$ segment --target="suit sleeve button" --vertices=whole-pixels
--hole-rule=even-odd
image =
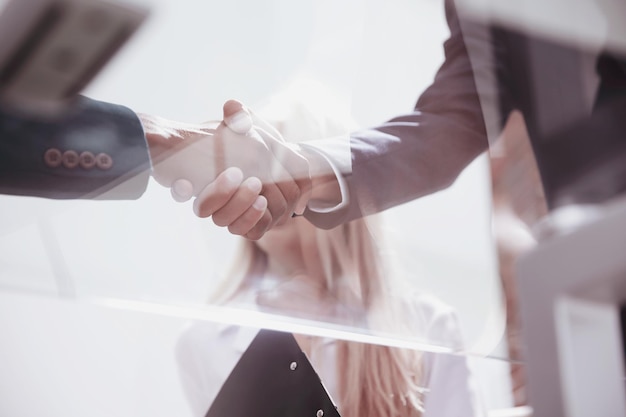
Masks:
[[[66,168],[71,169],[72,169],[78,166],[79,162],[79,156],[77,152],[72,150],[68,150],[63,153],[63,164]]]
[[[63,156],[60,150],[53,148],[49,148],[44,154],[44,163],[49,167],[54,168],[58,167],[62,164],[63,160]]]
[[[85,151],[80,154],[80,163],[81,167],[85,169],[89,169],[93,168],[96,164],[96,158],[93,153],[89,152],[90,151]]]
[[[110,155],[109,155],[105,153],[101,153],[96,156],[96,164],[98,168],[103,170],[107,170],[111,168],[113,164],[113,160]]]

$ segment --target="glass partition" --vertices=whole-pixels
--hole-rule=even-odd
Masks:
[[[355,3],[343,5],[344,9],[329,14],[326,3],[289,4],[281,1],[262,5],[245,2],[206,6],[182,5],[175,7],[165,1],[149,4],[153,13],[147,24],[86,92],[88,96],[125,105],[137,112],[150,112],[172,119],[190,122],[221,119],[221,103],[236,96],[256,111],[280,122],[295,124],[290,113],[278,114],[297,97],[297,105],[310,107],[311,115],[343,126],[332,128],[297,127],[304,139],[373,126],[396,114],[409,113],[421,91],[428,86],[441,62],[441,43],[448,37],[441,5],[400,3],[386,7]],[[195,309],[205,307],[232,267],[244,261],[237,259],[240,239],[193,215],[191,204],[175,204],[168,191],[152,180],[146,192],[136,201],[99,201],[115,197],[115,188],[93,201],[70,200],[62,201],[27,197],[2,196],[5,215],[2,221],[4,287],[101,302],[116,300]],[[484,354],[485,322],[501,322],[501,300],[490,232],[490,195],[487,163],[484,157],[476,161],[450,189],[384,213],[378,225],[363,225],[363,239],[372,240],[372,249],[397,271],[385,275],[397,275],[414,292],[432,293],[458,309],[460,318],[466,316],[469,350]],[[301,317],[366,332],[375,331],[360,318],[345,319],[329,313],[325,318]],[[381,34],[365,29],[371,24],[381,24],[384,16],[392,16],[403,15],[402,23],[387,27],[384,42]],[[368,196],[354,195],[350,198],[365,207]],[[181,65],[178,57],[183,51],[191,55],[187,64]],[[362,65],[364,58],[376,54],[378,63]],[[390,289],[392,298],[405,296],[405,290]],[[433,42],[412,42],[427,35]],[[205,13],[221,17],[206,21]],[[250,11],[237,20],[238,10]],[[488,344],[492,346],[500,336],[496,334]],[[293,316],[278,309],[271,313]],[[221,33],[235,33],[225,39]]]

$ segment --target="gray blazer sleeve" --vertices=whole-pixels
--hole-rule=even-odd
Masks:
[[[124,107],[81,97],[72,108],[60,117],[53,120],[44,120],[0,110],[0,193],[6,194],[34,196],[61,199],[87,198],[124,199],[138,198],[145,190],[150,173],[150,162],[147,145],[140,121],[132,111]]]
[[[442,189],[450,185],[467,165],[489,146],[480,103],[474,80],[472,68],[453,1],[446,0],[446,15],[451,35],[444,44],[445,60],[437,73],[433,83],[419,98],[412,112],[392,119],[377,127],[353,133],[350,139],[350,149],[352,161],[352,171],[345,176],[350,199],[346,208],[329,213],[318,213],[308,210],[304,215],[318,227],[329,228],[353,219],[389,208]]]

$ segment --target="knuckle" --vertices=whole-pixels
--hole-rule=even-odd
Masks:
[[[261,238],[264,234],[270,227],[272,222],[272,216],[268,213],[267,213],[251,228],[246,236],[247,237],[252,240],[257,240]]]
[[[268,224],[267,226],[264,221],[263,223],[258,223],[251,229],[245,235],[247,239],[254,240],[258,240],[262,238],[265,233],[267,229]]]
[[[292,202],[297,202],[303,194],[301,188],[294,184],[291,191],[290,200]]]
[[[229,226],[228,225],[228,230],[231,234],[235,235],[244,236],[248,230],[249,229],[240,224],[234,224]]]
[[[276,200],[277,201],[273,201],[273,203],[269,208],[270,213],[273,218],[280,218],[286,214],[288,209],[288,205],[286,200],[282,199]]]
[[[246,239],[254,241],[258,240],[263,236],[261,235],[255,234],[255,233],[251,231],[244,235]]]

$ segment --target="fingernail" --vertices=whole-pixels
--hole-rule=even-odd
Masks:
[[[265,210],[267,207],[267,202],[266,198],[262,196],[258,196],[253,204],[253,206],[256,210],[261,211]]]
[[[253,124],[251,116],[245,110],[241,110],[229,118],[226,123],[230,129],[237,133],[244,134],[251,130]]]
[[[235,187],[240,185],[243,179],[243,174],[242,172],[239,168],[233,167],[227,169],[224,173],[226,179],[227,185],[228,186],[235,186]]]
[[[262,187],[262,183],[261,182],[258,178],[254,177],[250,177],[250,178],[246,180],[245,184],[249,189],[252,192],[256,194],[261,192]]]

